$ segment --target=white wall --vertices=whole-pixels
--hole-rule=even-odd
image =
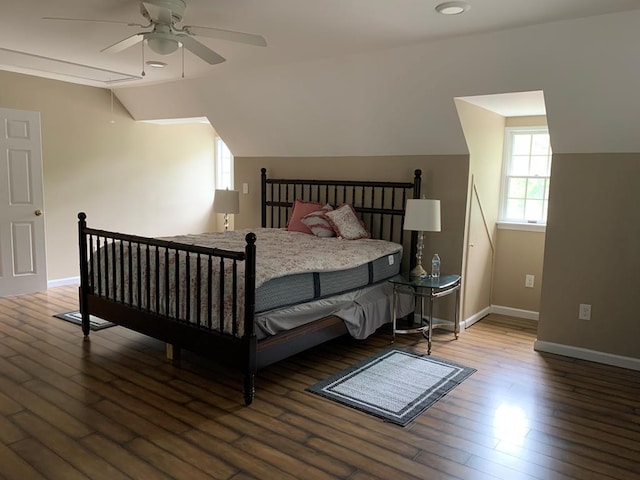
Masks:
[[[116,94],[136,119],[206,115],[236,156],[461,154],[467,151],[454,103],[454,97],[508,92],[543,90],[548,111],[549,126],[553,133],[553,152],[640,152],[640,137],[634,127],[640,103],[637,87],[640,83],[640,62],[638,58],[637,26],[640,22],[640,11],[628,12],[553,23],[339,58],[249,70],[236,70],[231,64],[217,71],[215,76],[146,87],[117,88]]]

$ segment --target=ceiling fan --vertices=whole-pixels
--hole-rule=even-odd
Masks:
[[[105,48],[100,52],[118,53],[145,40],[151,50],[160,55],[167,55],[173,53],[181,46],[208,63],[213,65],[226,61],[224,58],[194,38],[196,36],[215,38],[257,46],[266,46],[266,41],[262,36],[258,35],[209,27],[184,25],[180,27],[176,25],[181,22],[187,4],[182,0],[141,0],[140,5],[140,11],[142,15],[149,23],[145,25],[118,21],[72,18],[42,17],[47,20],[82,21],[124,24],[128,26],[152,29],[148,31],[142,31],[125,38]]]

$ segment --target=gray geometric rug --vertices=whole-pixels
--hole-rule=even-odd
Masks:
[[[309,391],[343,404],[382,418],[390,422],[404,426],[410,422],[477,370],[456,363],[430,356],[422,356],[400,349],[392,348],[383,351],[339,373],[308,388]]]
[[[82,325],[82,319],[81,315],[79,311],[70,312],[53,315],[55,317],[78,325]],[[114,323],[101,319],[101,318],[90,315],[90,329],[95,331],[110,327],[115,325]]]

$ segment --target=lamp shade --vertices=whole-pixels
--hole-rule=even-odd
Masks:
[[[239,191],[233,190],[228,190],[216,189],[214,196],[213,210],[218,213],[233,214],[239,213]]]
[[[404,224],[404,230],[419,231],[424,231],[439,232],[441,228],[440,200],[426,199],[410,199],[407,200]]]

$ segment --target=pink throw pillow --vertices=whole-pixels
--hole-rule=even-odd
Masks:
[[[331,225],[325,216],[325,213],[333,210],[330,204],[326,204],[321,209],[308,214],[301,219],[302,223],[308,227],[315,236],[320,237],[333,237],[336,235]]]
[[[296,199],[294,203],[291,216],[286,227],[288,231],[295,231],[310,234],[313,232],[301,221],[304,216],[320,209],[324,206],[322,203],[304,201]]]
[[[363,224],[358,218],[352,206],[348,204],[344,204],[332,211],[325,213],[325,216],[338,236],[347,240],[353,240],[363,238],[370,238],[370,234],[366,229]]]

